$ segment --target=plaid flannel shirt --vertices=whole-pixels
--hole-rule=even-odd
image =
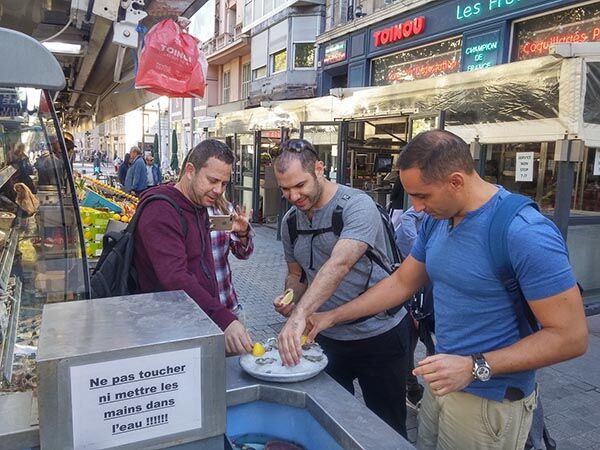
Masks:
[[[228,259],[230,251],[239,259],[245,260],[249,258],[253,251],[254,247],[252,239],[253,233],[249,226],[246,246],[242,243],[235,233],[231,233],[223,231],[211,231],[210,234],[216,277],[219,289],[219,296],[220,302],[230,310],[234,310],[238,305],[238,300],[236,292],[233,286],[231,270]],[[207,207],[210,216],[222,214],[222,212],[212,207]],[[231,214],[235,213],[231,202],[228,207]]]

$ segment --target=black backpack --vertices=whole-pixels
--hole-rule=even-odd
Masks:
[[[187,223],[183,216],[181,208],[168,196],[157,194],[146,199],[139,205],[133,218],[124,230],[117,232],[106,232],[103,238],[103,250],[96,266],[92,273],[90,282],[91,286],[91,298],[100,298],[135,294],[139,292],[139,283],[133,260],[135,244],[134,235],[138,220],[146,206],[153,201],[160,200],[169,202],[179,215],[184,235],[187,235]]]
[[[385,253],[391,265],[384,262],[377,252],[369,248],[364,254],[371,262],[376,264],[383,269],[386,273],[391,274],[399,267],[402,262],[400,252],[395,242],[395,235],[390,216],[384,207],[374,201],[384,229],[385,244],[386,246]],[[343,194],[332,214],[332,225],[326,228],[305,230],[298,230],[297,223],[297,209],[293,207],[286,221],[290,238],[290,242],[293,248],[297,239],[298,235],[312,235],[311,242],[310,268],[313,269],[312,240],[317,236],[324,233],[331,232],[337,237],[340,236],[344,226],[343,219],[343,206],[352,196],[348,194]],[[392,316],[398,312],[404,305],[400,305],[386,311],[388,315]],[[365,316],[347,324],[357,324],[365,321],[375,316]],[[364,290],[366,291],[369,287],[372,271],[372,263],[371,265],[371,272],[365,284]],[[304,282],[307,278],[303,269],[300,282]]]

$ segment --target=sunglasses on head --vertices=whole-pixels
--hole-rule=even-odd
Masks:
[[[317,152],[314,148],[309,142],[302,139],[291,139],[283,142],[280,146],[280,151],[282,152],[286,151],[298,153],[302,153],[303,151],[308,150],[318,158],[320,157]]]

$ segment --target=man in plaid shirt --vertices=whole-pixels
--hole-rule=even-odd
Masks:
[[[219,289],[219,296],[220,302],[239,317],[242,308],[238,301],[237,294],[233,286],[231,270],[228,259],[230,251],[239,259],[244,260],[248,259],[252,253],[254,249],[252,238],[253,232],[249,225],[245,210],[238,208],[234,209],[233,205],[220,196],[217,200],[214,206],[208,207],[209,216],[228,214],[232,215],[234,219],[234,229],[239,231],[232,232],[213,230],[210,233],[213,258],[215,267],[215,271]]]

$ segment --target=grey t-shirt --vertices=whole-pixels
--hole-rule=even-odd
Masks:
[[[379,213],[372,199],[364,192],[340,184],[333,198],[321,208],[315,210],[311,222],[303,211],[296,210],[297,230],[305,230],[327,228],[331,226],[333,212],[338,204],[343,207],[343,227],[339,239],[348,239],[364,242],[377,252],[382,260],[390,264],[386,255],[384,230]],[[291,210],[285,216],[282,222],[282,239],[286,261],[298,263],[305,270],[309,284],[313,281],[322,265],[328,260],[338,239],[332,231],[314,236],[299,233],[293,249],[290,242],[287,220]],[[364,292],[369,279],[368,288],[389,275],[384,270],[363,255],[342,281],[332,296],[320,307],[319,312],[333,309],[357,297]],[[402,309],[392,317],[383,313],[357,324],[339,324],[321,333],[325,336],[339,340],[354,340],[363,339],[379,335],[396,326],[405,315],[406,310]],[[313,257],[313,267],[310,267],[311,250]]]

